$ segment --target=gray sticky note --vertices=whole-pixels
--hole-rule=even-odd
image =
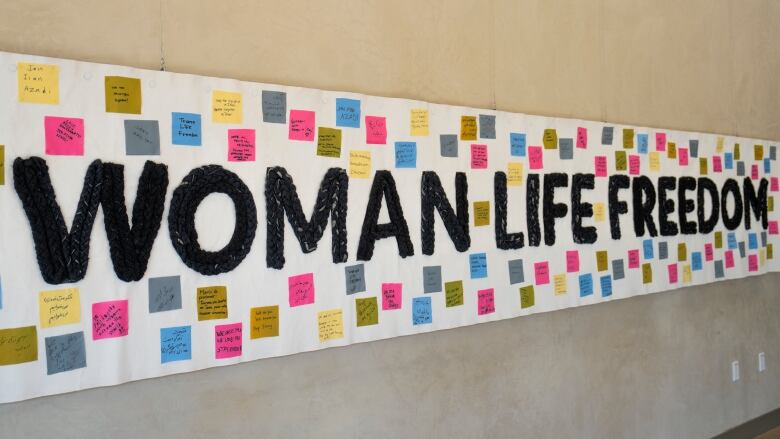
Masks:
[[[623,259],[617,259],[612,261],[612,266],[613,276],[614,280],[619,280],[625,278],[624,267],[624,263]]]
[[[743,258],[746,256],[746,248],[745,243],[744,241],[740,241],[738,244],[739,248],[740,257]]]
[[[762,248],[767,246],[767,233],[766,231],[762,231],[760,235],[761,243]]]
[[[718,278],[723,278],[724,276],[724,264],[722,260],[716,260],[715,262],[714,260],[715,277]]]
[[[86,367],[85,343],[83,331],[74,333],[50,337],[45,338],[45,345],[47,361],[47,374],[50,375]]]
[[[458,136],[454,134],[441,134],[440,137],[440,148],[442,157],[458,157]]]
[[[776,156],[777,148],[776,146],[770,146],[770,154],[769,156],[770,160],[776,160]]]
[[[605,126],[602,130],[602,134],[601,141],[602,145],[612,145],[613,141],[613,127],[609,126]]]
[[[126,152],[127,155],[160,155],[160,138],[158,121],[154,120],[124,120]]]
[[[689,156],[693,158],[697,158],[698,156],[699,140],[697,139],[690,139],[689,142]]]
[[[149,312],[151,313],[181,309],[182,308],[181,291],[180,276],[170,276],[164,277],[149,278],[148,282],[149,306]]]
[[[285,92],[263,90],[261,98],[262,102],[262,106],[263,122],[285,124],[286,122],[287,105]]]
[[[442,285],[441,266],[427,266],[423,268],[423,279],[424,293],[434,293],[442,291]]]
[[[524,274],[523,263],[522,259],[517,259],[508,261],[508,265],[509,273],[510,284],[515,284],[524,282]]]
[[[485,115],[479,114],[479,137],[485,139],[496,139],[495,119],[495,115]]]
[[[573,138],[559,138],[559,158],[563,160],[569,160],[573,159]]]
[[[658,245],[658,249],[659,259],[663,260],[668,258],[668,247],[667,242],[659,242]]]
[[[745,174],[745,165],[743,161],[737,161],[736,163],[737,175],[740,176],[744,176]]]
[[[345,266],[345,283],[346,293],[349,295],[366,291],[364,268],[364,264],[356,264],[358,265]]]

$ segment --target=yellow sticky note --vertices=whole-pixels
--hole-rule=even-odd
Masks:
[[[649,155],[649,169],[652,171],[660,171],[660,153],[658,152],[650,152]]]
[[[341,309],[333,309],[329,310],[318,312],[318,333],[320,342],[325,342],[331,340],[335,340],[343,338],[343,318]]]
[[[624,149],[633,149],[634,147],[634,129],[630,128],[624,128],[623,131],[623,145]]]
[[[256,307],[250,309],[250,323],[251,329],[250,333],[251,339],[255,339],[269,337],[275,337],[279,335],[279,308],[277,304],[272,306]]]
[[[543,137],[543,141],[544,149],[557,149],[558,138],[556,129],[549,128],[544,130]]]
[[[690,283],[692,280],[692,270],[690,264],[683,265],[682,276],[683,283]]]
[[[736,160],[740,160],[740,145],[739,143],[735,143],[733,151],[733,159]]]
[[[342,133],[340,129],[329,128],[325,127],[318,127],[317,155],[327,157],[340,157],[341,153],[341,149]]]
[[[678,246],[678,252],[677,250],[678,256],[678,261],[687,261],[687,247],[685,243],[679,243]]]
[[[69,324],[80,323],[80,306],[79,291],[76,287],[58,290],[44,291],[39,293],[39,307],[40,327],[46,328]]]
[[[0,186],[4,185],[5,183],[5,149],[4,145],[0,145]]]
[[[198,321],[204,320],[223,319],[228,317],[227,296],[227,288],[224,286],[210,286],[197,288],[197,297]]]
[[[140,79],[136,78],[113,76],[105,76],[105,111],[114,113],[141,114],[142,104],[142,95]]]
[[[627,168],[627,156],[625,151],[615,151],[615,169],[618,171],[625,171]]]
[[[668,142],[667,147],[667,155],[669,159],[677,159],[677,152],[676,143],[672,142]]]
[[[714,237],[714,244],[716,249],[719,249],[723,247],[722,232],[720,231],[716,231]]]
[[[716,152],[719,154],[723,152],[724,146],[724,138],[720,136],[717,137],[716,146]]]
[[[534,305],[535,299],[534,289],[533,285],[529,285],[520,288],[521,309],[529,308]]]
[[[429,113],[427,109],[412,109],[410,116],[410,134],[413,136],[425,136],[429,135]]]
[[[758,144],[754,145],[754,160],[758,161],[763,160],[764,152],[764,146],[761,144]]]
[[[700,157],[702,158],[699,158],[699,165],[700,175],[707,175],[708,171],[708,159],[704,157]]]
[[[608,270],[608,252],[606,251],[598,251],[596,252],[597,264],[597,270],[600,272]]]
[[[37,348],[38,344],[37,337],[37,331],[35,326],[29,326],[25,327],[0,329],[0,366],[17,364],[34,361],[38,360],[38,353]]]
[[[212,91],[212,121],[215,123],[241,124],[243,119],[242,94],[238,92],[231,92],[216,90]]]
[[[477,123],[476,116],[461,116],[461,120],[460,137],[461,140],[477,140]]]
[[[523,163],[508,163],[507,182],[507,186],[519,186],[522,184],[523,174]]]
[[[474,226],[485,226],[490,224],[490,201],[479,201],[473,203],[474,213]]]
[[[55,65],[28,63],[19,62],[17,66],[18,92],[18,101],[26,103],[53,104],[59,104],[59,66]]]
[[[567,290],[567,282],[566,273],[561,273],[563,274],[558,274],[554,275],[553,279],[554,285],[554,295],[561,295],[566,294]]]
[[[593,203],[593,217],[595,222],[603,222],[606,217],[606,207],[605,203]]]
[[[349,158],[349,176],[352,178],[369,178],[371,174],[371,152],[364,150],[351,150]]]
[[[642,264],[642,270],[643,284],[653,283],[652,282],[652,267],[651,263],[646,263]]]

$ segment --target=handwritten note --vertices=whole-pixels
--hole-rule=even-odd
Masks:
[[[680,166],[688,166],[689,162],[689,158],[688,149],[684,148],[680,148],[678,151],[678,162]]]
[[[549,271],[549,263],[546,261],[534,263],[535,285],[544,285],[549,284],[550,280],[549,279],[550,274]]]
[[[725,267],[728,268],[733,268],[735,265],[734,255],[733,250],[729,250],[724,253]]]
[[[562,295],[567,293],[567,279],[566,274],[557,274],[553,276],[554,292],[555,295]]]
[[[366,132],[366,144],[386,144],[387,131],[386,124],[386,118],[377,116],[365,116]]]
[[[604,250],[604,251],[596,251],[597,267],[597,271],[602,272],[608,270],[608,252]]]
[[[641,154],[647,154],[648,150],[648,135],[646,134],[637,134],[637,151]]]
[[[424,293],[434,293],[442,291],[442,287],[441,266],[427,266],[423,268],[423,281]]]
[[[51,375],[78,369],[86,367],[85,341],[83,331],[45,338],[45,345],[47,364],[47,375]]]
[[[51,104],[59,104],[59,66],[55,65],[45,64],[25,63],[21,62],[17,64],[18,101],[24,103]]]
[[[573,160],[573,139],[569,138],[559,138],[558,146],[559,152],[559,160]]]
[[[378,324],[378,312],[377,297],[371,297],[369,298],[359,298],[355,300],[356,308],[356,324],[358,327],[374,325]]]
[[[359,100],[343,98],[336,98],[336,126],[343,127],[358,128],[360,127],[361,113],[361,104]]]
[[[242,93],[215,90],[212,93],[212,122],[216,123],[235,124],[241,124],[243,119]]]
[[[168,327],[160,329],[160,344],[161,364],[172,362],[189,360],[192,358],[191,337],[191,326],[181,326],[177,327]]]
[[[668,142],[667,145],[667,157],[670,159],[676,159],[677,157],[677,152],[676,143],[672,142]]]
[[[314,303],[315,297],[315,289],[313,277],[313,273],[299,274],[301,275],[290,276],[288,279],[289,306],[292,307]]]
[[[626,152],[624,151],[615,151],[615,167],[616,171],[625,171],[627,168],[627,161]]]
[[[643,256],[646,260],[655,258],[654,257],[654,250],[653,243],[652,239],[645,239],[643,242]]]
[[[461,116],[460,138],[462,141],[477,140],[477,120],[476,116]]]
[[[416,142],[395,142],[395,164],[396,168],[416,168],[417,150]]]
[[[472,279],[486,278],[488,274],[487,269],[487,258],[486,253],[469,254],[470,274]]]
[[[593,203],[593,217],[595,222],[604,222],[606,218],[606,203]]]
[[[6,185],[5,184],[5,147],[4,145],[0,145],[0,186]]]
[[[673,284],[678,282],[678,268],[677,263],[674,263],[667,265],[668,277],[668,281]]]
[[[577,136],[576,147],[580,149],[586,149],[587,147],[588,139],[588,135],[587,128],[582,127],[578,127],[577,130]]]
[[[160,155],[160,146],[159,123],[155,120],[124,120],[125,136],[125,146],[127,155]]]
[[[629,162],[629,174],[632,175],[639,175],[640,173],[640,156],[638,155],[632,154],[628,156]]]
[[[756,161],[760,161],[763,159],[764,155],[764,145],[762,144],[755,144],[754,147],[754,160]]]
[[[329,128],[325,127],[319,127],[317,131],[317,156],[332,157],[337,158],[341,156],[342,138],[342,133],[340,129]],[[291,115],[291,121],[293,120]]]
[[[509,275],[510,284],[514,285],[515,284],[524,282],[524,274],[523,259],[515,259],[507,262]]]
[[[427,109],[411,109],[410,114],[410,134],[413,136],[429,136],[429,114]]]
[[[459,281],[451,281],[445,283],[445,301],[446,307],[450,307],[459,306],[463,305],[463,285],[462,281],[458,280]]]
[[[228,317],[227,296],[227,288],[224,286],[210,286],[197,288],[197,299],[198,321],[217,319],[223,319]]]
[[[612,145],[613,143],[614,131],[614,127],[610,126],[606,126],[602,128],[601,144],[604,145]]]
[[[532,284],[519,288],[520,294],[521,309],[525,309],[534,306],[535,300],[534,288]]]
[[[38,360],[38,347],[36,326],[23,327],[0,329],[0,366],[17,364],[34,361]]]
[[[442,157],[458,157],[458,136],[453,134],[441,134],[440,137],[440,153]]]
[[[105,111],[113,113],[141,114],[142,104],[141,83],[139,78],[134,78],[114,76],[106,76],[104,80],[105,90]]]
[[[758,270],[758,255],[754,254],[750,254],[749,256],[748,254],[748,271],[751,272],[757,272]]]
[[[600,284],[602,295],[602,297],[608,297],[612,295],[612,279],[610,275],[605,275],[600,277]]]
[[[364,269],[364,264],[355,264],[357,265],[345,266],[345,284],[346,294],[350,295],[365,291],[366,289]]]
[[[657,133],[656,133],[655,137],[656,141],[656,151],[666,151],[666,133],[661,132]]]
[[[687,247],[685,243],[679,243],[678,246],[678,261],[687,261]]]
[[[62,325],[80,323],[80,304],[79,291],[76,287],[56,290],[39,292],[39,310],[40,324],[41,328],[48,328]]]
[[[84,154],[84,124],[83,119],[77,118],[71,118],[47,116],[44,118],[45,136],[45,150],[47,155],[61,155],[76,156]]]
[[[414,297],[412,304],[412,321],[413,325],[432,324],[432,302],[430,297]]]
[[[660,154],[657,152],[650,152],[649,155],[649,167],[650,171],[656,172],[660,171]]]
[[[397,310],[402,308],[402,283],[382,283],[381,289],[382,293],[382,310]]]
[[[624,128],[623,131],[623,148],[626,149],[633,149],[634,147],[634,129],[630,128]]]
[[[579,253],[577,250],[566,250],[566,271],[570,273],[574,272],[578,272],[580,268]]]
[[[523,179],[523,163],[517,163],[509,162],[507,172],[507,186],[521,186]]]
[[[496,139],[496,117],[493,115],[489,115],[479,114],[479,137],[483,139]]]
[[[542,147],[536,146],[528,146],[528,152],[529,168],[532,170],[536,170],[543,169],[543,152]]]
[[[351,150],[349,157],[349,176],[353,178],[368,179],[371,175],[371,152],[366,150]]]
[[[652,273],[652,264],[650,263],[646,263],[642,264],[642,272],[643,284],[647,284],[652,283],[653,276]]]
[[[481,226],[486,226],[490,224],[490,201],[478,201],[473,203],[474,219],[474,226],[478,227]]]
[[[713,156],[712,159],[712,166],[713,172],[719,173],[722,172],[722,160],[721,156]]]
[[[494,289],[492,288],[486,289],[478,290],[477,294],[478,298],[478,315],[485,315],[490,314],[495,312],[495,308]]]
[[[628,251],[628,268],[631,269],[639,268],[640,262],[640,257],[639,250],[637,249],[633,249]]]
[[[228,162],[236,162],[255,161],[255,152],[256,148],[255,141],[255,129],[228,129]]]
[[[481,144],[471,144],[471,169],[486,169],[488,164],[488,156],[487,145]]]
[[[526,133],[510,133],[510,156],[518,156],[522,157],[526,156]]]
[[[333,309],[329,310],[323,311],[317,313],[318,321],[318,332],[320,343],[343,338],[343,318],[341,309]]]
[[[606,177],[608,169],[607,168],[607,156],[595,156],[594,159],[595,177]]]
[[[593,294],[593,281],[591,272],[590,273],[582,274],[578,277],[580,293],[580,297],[585,297],[589,296]]]
[[[700,163],[699,169],[700,175],[707,175],[708,171],[708,159],[703,157],[699,159],[699,165]]]
[[[275,337],[279,335],[279,306],[276,305],[269,306],[255,307],[250,309],[250,316],[249,320],[250,324],[250,338],[254,339],[271,337]]]
[[[287,103],[287,97],[285,92],[276,91],[262,90],[261,97],[261,106],[263,122],[269,123],[284,124],[286,123]]]
[[[543,137],[543,141],[544,149],[556,149],[558,142],[558,138],[556,129],[549,128],[544,130]]]
[[[315,112],[306,110],[291,110],[290,113],[288,128],[288,139],[302,141],[313,141],[315,137]]]
[[[128,308],[128,300],[116,300],[114,301],[99,302],[92,304],[92,318],[93,340],[126,336],[129,331]]]
[[[215,325],[215,358],[218,359],[232,358],[241,356],[242,352],[242,322],[220,325]]]
[[[201,115],[192,113],[184,113],[172,112],[172,123],[171,127],[172,141],[172,145],[197,146],[201,146],[202,140]]]

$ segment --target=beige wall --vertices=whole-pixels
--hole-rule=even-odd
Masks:
[[[707,437],[780,406],[780,274],[750,278],[487,324],[274,359],[0,406],[0,437],[82,437],[229,437],[253,433],[263,437],[315,435],[358,437]],[[424,100],[531,113],[730,134],[780,140],[780,0],[676,0],[308,1],[203,1],[183,0],[85,1],[3,0],[0,4],[0,50],[159,69],[162,49],[167,70]],[[730,382],[730,361],[741,360],[742,381]],[[756,372],[756,354],[766,351],[768,372]]]

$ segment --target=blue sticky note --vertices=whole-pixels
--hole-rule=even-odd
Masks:
[[[432,324],[432,304],[431,297],[414,297],[412,305],[412,319],[413,325]]]
[[[729,249],[736,249],[738,245],[737,243],[736,236],[734,232],[729,232],[727,236],[727,244]]]
[[[172,112],[172,144],[176,145],[195,146],[202,146],[201,115],[192,113],[184,113]]]
[[[724,155],[724,165],[725,169],[729,169],[729,170],[733,169],[734,163],[733,157],[733,153],[727,151]]]
[[[581,274],[579,277],[580,297],[585,297],[593,294],[593,287],[592,274],[589,273],[585,274]]]
[[[161,363],[186,360],[190,360],[192,356],[191,341],[191,326],[182,326],[178,327],[169,327],[160,329],[161,351]]]
[[[647,239],[643,241],[643,259],[647,260],[649,259],[653,259],[654,257],[654,249],[653,242],[651,239]]]
[[[523,157],[526,156],[526,133],[510,133],[510,152],[512,156],[519,156]]]
[[[336,98],[336,125],[340,127],[360,128],[361,110],[361,105],[359,100],[343,98]]]
[[[637,149],[638,153],[645,154],[648,152],[648,135],[646,134],[637,134]]]
[[[702,269],[702,253],[700,252],[692,252],[691,257],[691,267],[693,271],[698,271]]]
[[[750,250],[758,249],[758,237],[756,233],[750,233],[748,237],[748,246]]]
[[[769,158],[764,158],[763,162],[764,166],[764,173],[768,174],[771,173],[771,163]]]
[[[395,164],[396,168],[416,168],[416,142],[395,142]]]
[[[470,274],[472,279],[485,278],[487,277],[487,260],[486,253],[478,253],[469,255],[470,269]]]
[[[600,281],[602,296],[603,297],[607,297],[612,295],[612,280],[610,275],[604,275],[606,276],[601,276]]]

